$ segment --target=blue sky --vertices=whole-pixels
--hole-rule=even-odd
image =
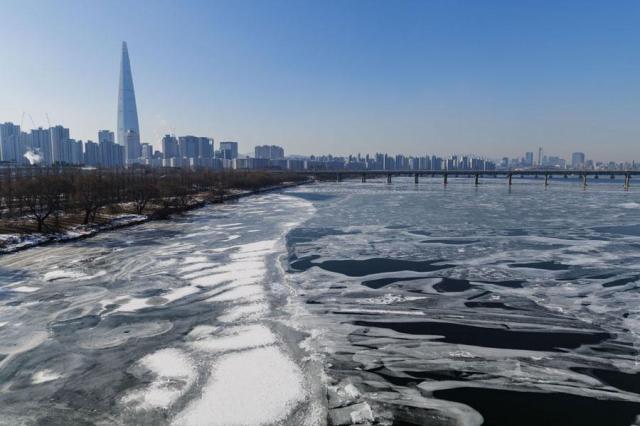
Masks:
[[[585,151],[588,157],[604,160],[640,159],[640,1],[372,1],[356,0],[330,1],[141,1],[58,1],[2,0],[0,91],[0,121],[20,122],[24,111],[30,113],[37,125],[47,126],[45,112],[53,122],[69,126],[75,139],[95,139],[98,128],[115,129],[120,43],[128,41],[138,104],[142,140],[157,145],[164,133],[207,135],[219,140],[239,140],[243,153],[262,143],[283,145],[289,153],[348,153],[352,152],[459,153],[515,156],[542,146],[546,153],[567,156],[573,151]],[[30,118],[24,118],[24,127],[32,127]]]

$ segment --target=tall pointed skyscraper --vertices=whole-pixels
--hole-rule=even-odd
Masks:
[[[139,159],[141,152],[140,136],[137,111],[134,88],[128,50],[126,42],[122,42],[122,48],[118,100],[118,118],[117,143],[125,147],[125,160],[126,164],[134,163]]]

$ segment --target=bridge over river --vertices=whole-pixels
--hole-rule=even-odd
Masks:
[[[386,177],[387,183],[392,183],[392,176],[413,176],[415,183],[419,183],[420,177],[442,177],[443,183],[447,185],[449,177],[463,177],[474,178],[475,185],[480,185],[480,178],[496,178],[501,177],[506,179],[510,186],[513,182],[513,177],[526,177],[543,178],[545,186],[549,185],[552,178],[557,177],[563,178],[578,177],[586,187],[589,177],[596,179],[603,178],[615,179],[618,175],[624,177],[624,188],[629,189],[632,176],[640,175],[640,171],[635,170],[617,171],[562,170],[443,170],[434,171],[430,170],[306,170],[298,173],[326,180],[334,179],[338,182],[348,178],[359,178],[363,183],[372,178]]]

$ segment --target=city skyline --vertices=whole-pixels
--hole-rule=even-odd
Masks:
[[[135,46],[139,120],[145,131],[141,141],[159,148],[163,134],[201,134],[221,140],[240,140],[245,147],[280,144],[293,154],[380,152],[404,152],[473,153],[491,158],[512,157],[541,147],[565,158],[579,150],[603,161],[620,161],[638,156],[640,134],[637,75],[638,57],[629,53],[640,35],[634,24],[639,5],[622,1],[613,9],[591,2],[534,5],[490,7],[463,2],[459,5],[407,3],[391,9],[383,3],[325,3],[304,9],[294,4],[276,2],[271,5],[191,2],[189,8],[162,1],[152,10],[140,3],[82,5],[72,0],[56,4],[32,1],[9,4],[10,18],[0,32],[7,40],[27,19],[34,30],[6,48],[6,59],[13,65],[0,72],[0,87],[7,88],[0,111],[3,120],[35,127],[48,127],[47,117],[73,129],[76,139],[93,140],[97,129],[116,129],[112,95],[117,85],[115,48],[124,40]],[[97,25],[114,17],[125,4],[128,12],[116,31],[103,34]],[[171,16],[186,31],[166,31],[163,18]],[[50,20],[63,28],[50,40],[39,35],[49,33]],[[201,39],[188,28],[211,22]],[[135,30],[134,20],[141,20],[143,29]],[[45,74],[37,64],[44,61],[48,64]],[[277,40],[277,51],[265,44]],[[310,22],[316,14],[323,25]],[[377,25],[386,17],[390,25]],[[63,50],[72,44],[74,54]],[[282,25],[294,19],[296,25]]]

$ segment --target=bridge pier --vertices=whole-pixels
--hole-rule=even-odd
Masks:
[[[414,175],[414,183],[417,184],[419,183],[419,175],[420,174],[416,173]]]
[[[476,173],[475,176],[474,182],[475,186],[478,186],[479,184],[479,174]]]
[[[364,172],[361,177],[361,179],[362,183],[366,183],[366,175]]]
[[[392,183],[392,176],[391,174],[387,174],[387,183],[390,184]]]

